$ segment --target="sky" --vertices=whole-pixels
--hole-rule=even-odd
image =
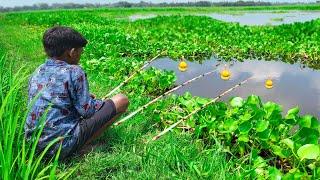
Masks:
[[[0,6],[5,7],[21,6],[26,5],[31,5],[39,3],[45,3],[49,4],[54,3],[64,3],[68,2],[79,3],[99,3],[103,4],[110,3],[118,2],[120,0],[62,0],[64,1],[58,0],[0,0]],[[199,0],[145,0],[143,1],[156,3],[165,2],[194,2]],[[270,2],[314,2],[317,0],[263,0],[261,1]],[[213,2],[228,1],[237,1],[235,0],[206,0],[209,1]],[[142,0],[121,0],[123,1],[132,2],[137,3],[135,2],[139,2]]]

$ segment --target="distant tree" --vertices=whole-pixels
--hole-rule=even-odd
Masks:
[[[115,7],[123,7],[128,8],[132,7],[132,3],[130,3],[126,1],[121,1],[119,2],[114,4]]]
[[[196,2],[195,5],[198,6],[204,7],[208,6],[212,6],[212,3],[208,1],[198,1],[200,2]]]
[[[49,5],[46,3],[40,3],[36,5],[40,8],[38,9],[49,9]]]

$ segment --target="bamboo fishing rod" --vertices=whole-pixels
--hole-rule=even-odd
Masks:
[[[146,67],[152,62],[158,58],[159,56],[163,54],[163,52],[161,52],[161,53],[155,56],[155,57],[148,61],[141,67],[133,73],[127,78],[122,82],[115,88],[111,91],[104,97],[103,98],[103,99],[107,99],[110,96],[116,91],[124,85],[128,83],[129,79],[130,80]]]
[[[206,73],[202,74],[187,81],[173,88],[161,95],[157,97],[151,101],[139,108],[135,111],[131,113],[127,116],[122,119],[114,124],[116,127],[125,121],[126,121],[138,113],[146,108],[150,105],[154,103],[163,97],[164,97],[169,94],[192,82],[209,75],[212,74],[217,71],[217,67],[221,64],[219,63],[214,66],[215,67],[214,70],[212,70]]]
[[[215,102],[223,96],[234,90],[244,84],[250,79],[252,78],[252,76],[234,86],[225,91],[215,98],[201,106],[201,107],[196,109],[189,114],[185,116],[180,120],[175,123],[152,138],[153,142],[154,141],[158,139],[162,136],[169,132],[170,131],[182,122],[186,120],[204,108],[211,104]]]

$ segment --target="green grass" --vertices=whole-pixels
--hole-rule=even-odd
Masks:
[[[58,152],[56,158],[50,160],[45,164],[41,163],[47,150],[44,150],[41,154],[36,154],[35,150],[42,130],[41,128],[36,131],[32,137],[34,139],[33,143],[27,142],[24,136],[23,126],[25,121],[28,110],[26,106],[26,99],[23,93],[23,86],[27,79],[26,72],[23,67],[18,68],[14,68],[14,64],[12,61],[2,54],[0,57],[0,129],[1,134],[0,137],[0,178],[4,180],[17,179],[36,179],[47,178],[45,179],[63,178],[69,176],[73,170],[67,171],[57,176],[56,173],[56,169],[58,162],[59,153]],[[41,122],[44,122],[45,118],[42,118]],[[50,148],[51,144],[47,147]],[[14,72],[15,69],[18,72]],[[53,143],[57,141],[56,139]]]
[[[110,129],[100,141],[107,143],[88,155],[83,159],[77,159],[80,161],[79,174],[79,179],[108,178],[117,178],[122,179],[126,178],[143,179],[155,179],[160,176],[163,179],[177,177],[184,179],[192,177],[212,178],[216,177],[219,179],[229,179],[233,177],[227,170],[228,166],[225,160],[224,154],[220,151],[218,146],[207,149],[201,141],[195,141],[188,135],[170,135],[162,139],[158,142],[150,143],[144,141],[151,138],[143,134],[143,131],[135,126],[122,131]],[[132,132],[127,135],[122,132]]]
[[[39,59],[44,59],[45,55],[42,49],[42,45],[40,40],[43,32],[43,28],[35,26],[25,26],[9,25],[5,25],[0,21],[1,30],[0,33],[1,48],[6,50],[7,56],[14,60],[15,66],[20,67],[24,65],[28,67],[27,70],[34,69],[39,63]]]

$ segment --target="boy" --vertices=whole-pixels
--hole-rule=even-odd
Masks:
[[[129,103],[126,96],[119,94],[105,101],[96,99],[90,94],[86,75],[78,64],[83,50],[88,41],[78,32],[68,27],[57,26],[49,29],[43,34],[43,43],[44,49],[48,57],[47,61],[38,68],[33,74],[29,81],[29,103],[32,107],[27,117],[25,128],[25,135],[29,140],[39,124],[42,116],[45,117],[44,128],[38,143],[37,150],[41,152],[53,140],[59,137],[63,137],[59,144],[57,143],[49,150],[48,155],[53,156],[61,144],[62,146],[60,158],[65,158],[77,151],[82,147],[101,135],[104,130],[114,122],[119,115],[126,111]]]

